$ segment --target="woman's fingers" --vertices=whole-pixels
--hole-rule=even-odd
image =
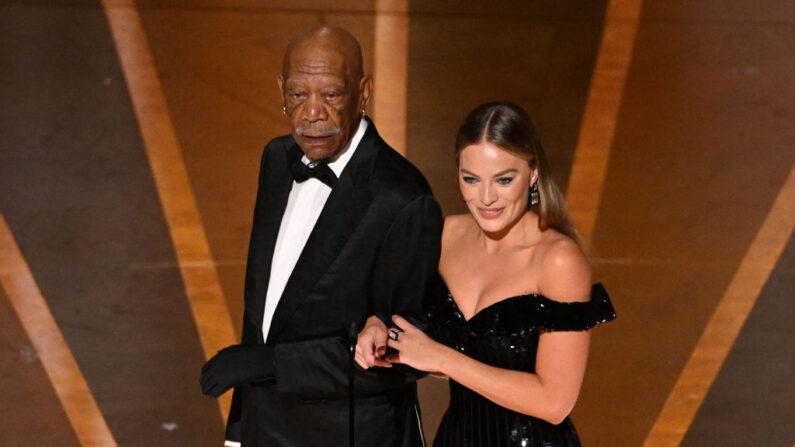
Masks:
[[[359,366],[366,370],[370,367],[365,360],[364,357],[357,352],[354,357],[354,359]]]
[[[375,362],[374,366],[387,368],[391,368],[393,366],[392,365],[389,361],[380,359],[381,358],[377,358],[375,361]]]
[[[360,351],[366,362],[370,366],[376,366],[376,359],[380,356],[379,352],[383,352],[385,348],[386,330],[376,325],[370,325],[359,333],[357,347],[357,351]]]
[[[387,345],[385,344],[379,346],[380,337],[386,339],[386,336],[382,337],[377,328],[371,327],[360,334],[359,340],[355,349],[355,361],[364,369],[368,369],[372,367],[381,367],[388,368],[392,366],[389,362],[381,358],[386,353]]]
[[[405,319],[399,315],[393,315],[392,318],[393,323],[398,327],[404,331],[414,330],[417,328],[414,326]]]
[[[355,350],[355,357],[360,358],[367,363],[367,352],[372,349],[372,348],[365,343],[364,340],[360,339],[357,344]]]
[[[387,346],[399,352],[387,356],[387,360],[393,363],[399,363],[407,365],[420,370],[428,371],[437,368],[435,361],[438,343],[435,342],[422,331],[418,329],[402,317],[396,314],[393,318],[394,324],[404,330],[394,328],[389,331],[397,331],[387,338]]]
[[[390,368],[392,365],[387,361],[380,358],[383,354],[377,356],[371,362],[366,359],[364,355],[357,351],[354,356],[354,359],[359,366],[366,370],[372,367],[379,367]]]

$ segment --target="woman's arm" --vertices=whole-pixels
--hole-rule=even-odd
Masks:
[[[400,352],[387,357],[390,362],[407,364],[414,368],[437,374],[443,374],[501,406],[557,424],[561,422],[571,411],[576,401],[584,374],[588,351],[589,331],[549,333],[541,334],[537,357],[536,374],[494,367],[473,359],[451,348],[434,341],[399,316],[395,316],[393,322],[404,330],[396,340],[388,339],[388,345]]]
[[[393,321],[406,332],[399,334],[398,341],[389,339],[387,344],[400,352],[388,360],[408,364],[415,368],[444,374],[501,406],[557,424],[569,414],[577,400],[586,368],[590,335],[588,331],[545,332],[540,335],[535,374],[494,367],[473,359],[453,349],[436,342],[397,315]],[[552,245],[544,256],[539,283],[539,292],[550,297],[566,297],[565,301],[587,301],[590,295],[590,269],[583,255],[572,242],[566,240]]]

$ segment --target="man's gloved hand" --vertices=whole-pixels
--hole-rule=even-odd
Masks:
[[[270,379],[274,377],[274,347],[262,345],[233,345],[219,351],[215,356],[206,362],[202,369],[200,380],[203,394],[216,398],[232,387],[245,383]]]

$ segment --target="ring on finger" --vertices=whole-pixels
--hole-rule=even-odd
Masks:
[[[390,329],[388,335],[389,338],[394,341],[397,341],[399,337],[399,331],[395,329]]]

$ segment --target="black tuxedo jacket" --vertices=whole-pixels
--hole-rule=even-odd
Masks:
[[[442,222],[441,211],[421,173],[380,138],[372,122],[335,186],[300,256],[275,311],[267,340],[263,340],[261,327],[274,245],[293,181],[288,166],[303,153],[290,135],[272,139],[263,152],[246,276],[243,344],[265,343],[275,348],[275,380],[236,387],[227,426],[227,439],[241,441],[243,447],[302,446],[340,446],[348,443],[348,386],[349,356],[345,334],[352,321],[361,329],[368,315],[377,315],[389,325],[392,314],[420,316],[424,297],[437,277]],[[404,367],[361,369],[356,365],[356,446],[418,446],[423,444],[416,394],[417,372]]]

